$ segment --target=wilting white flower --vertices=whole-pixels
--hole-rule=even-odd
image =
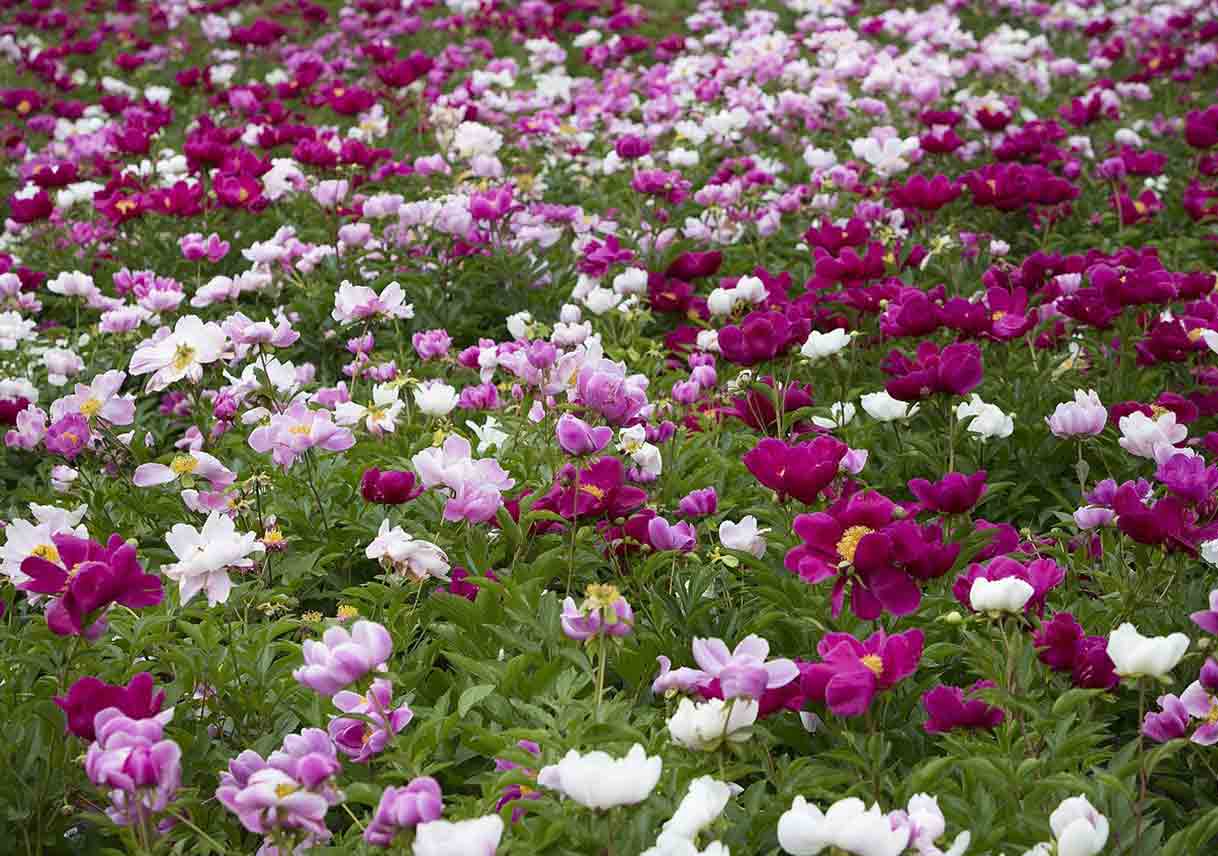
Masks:
[[[601,750],[583,754],[571,749],[558,764],[544,767],[537,777],[538,785],[560,792],[584,807],[602,810],[622,805],[634,805],[646,799],[658,783],[662,770],[662,760],[659,756],[649,757],[641,745],[635,743],[624,758],[616,759]]]
[[[697,703],[688,698],[682,699],[675,714],[668,721],[668,729],[673,741],[687,748],[702,751],[713,751],[725,742],[743,742],[751,737],[751,729],[759,714],[759,701],[740,697],[731,700],[713,699]]]
[[[1164,677],[1171,671],[1187,651],[1190,641],[1185,634],[1178,632],[1165,637],[1146,637],[1141,635],[1132,623],[1125,622],[1109,634],[1106,651],[1114,666],[1114,672],[1123,677]]]
[[[389,520],[384,520],[381,524],[376,537],[366,548],[365,555],[398,572],[408,574],[421,581],[429,577],[448,580],[449,563],[447,556],[436,544],[420,539],[416,539],[398,526],[391,527]]]

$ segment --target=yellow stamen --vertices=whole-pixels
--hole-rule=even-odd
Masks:
[[[88,419],[91,419],[99,413],[102,407],[102,402],[95,398],[90,398],[80,405],[80,413]]]
[[[194,361],[196,353],[195,349],[185,344],[179,344],[176,349],[172,361],[172,365],[175,370],[182,371],[189,367]]]
[[[276,797],[282,799],[294,793],[299,790],[299,786],[287,783],[281,783],[275,787],[275,793]]]
[[[198,468],[198,462],[194,457],[186,455],[174,457],[170,465],[170,469],[178,476],[184,476],[192,473]]]
[[[874,673],[876,677],[882,676],[884,667],[882,659],[878,655],[870,654],[861,658],[861,663],[868,669]]]
[[[847,564],[853,564],[858,547],[862,539],[875,531],[865,526],[852,526],[845,530],[842,536],[835,546],[838,556]]]
[[[39,544],[33,548],[30,555],[42,558],[52,563],[59,563],[60,556],[56,547],[50,544]]]

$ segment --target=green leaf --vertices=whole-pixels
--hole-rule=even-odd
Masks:
[[[495,692],[496,686],[489,684],[480,684],[472,687],[464,691],[459,698],[457,709],[459,717],[464,718],[470,711],[475,706]]]

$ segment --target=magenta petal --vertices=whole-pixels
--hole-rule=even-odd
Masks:
[[[863,667],[853,671],[837,673],[826,685],[826,703],[830,711],[839,716],[850,717],[862,715],[868,708],[876,692],[876,675],[869,669]]]

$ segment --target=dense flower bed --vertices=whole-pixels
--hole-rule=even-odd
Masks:
[[[1218,9],[1204,0],[907,0],[655,0],[280,0],[0,0],[0,399],[3,544],[0,548],[0,849],[17,852],[551,854],[1193,856],[1218,849],[1218,661],[1209,657],[1218,620],[1218,308]]]

